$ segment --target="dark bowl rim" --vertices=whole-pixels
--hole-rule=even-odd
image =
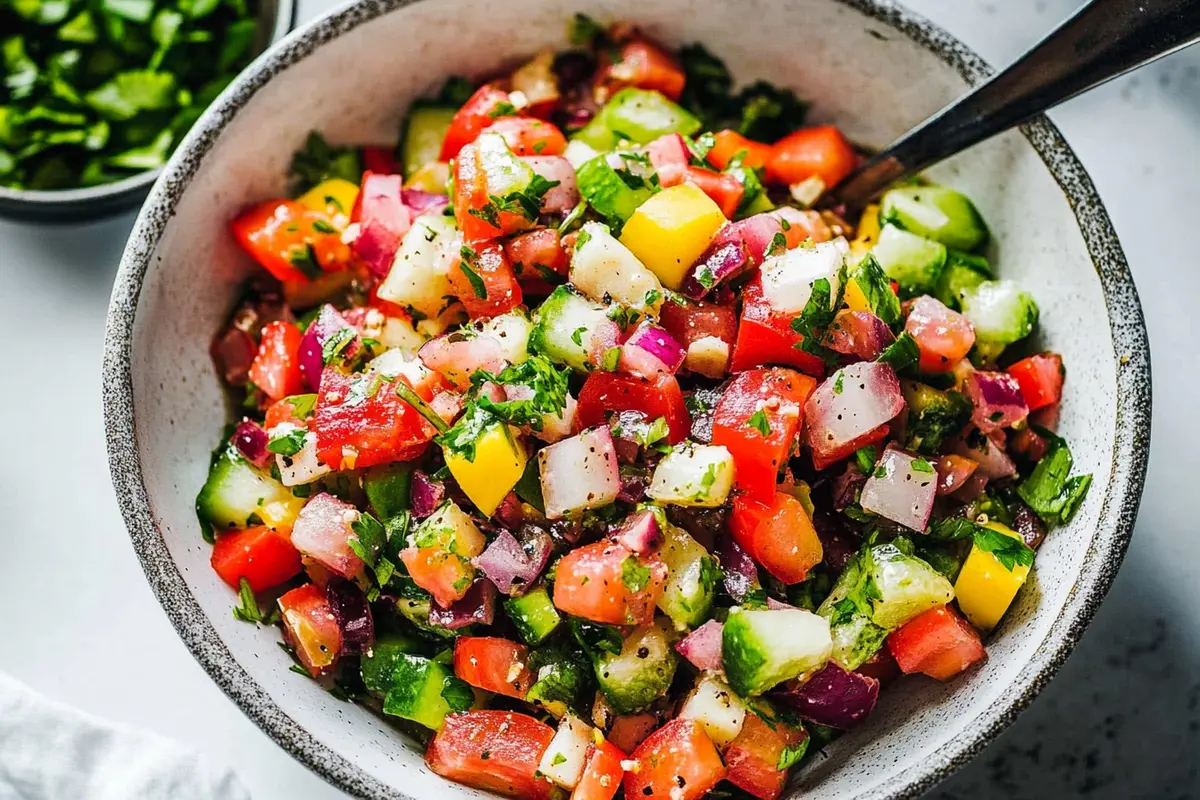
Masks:
[[[299,29],[261,55],[202,117],[171,159],[137,219],[117,274],[106,324],[104,366],[104,408],[111,475],[135,550],[156,596],[192,655],[247,716],[298,760],[336,786],[363,797],[394,798],[403,796],[320,742],[281,709],[230,653],[190,592],[152,516],[138,454],[132,382],[132,347],[138,298],[156,246],[186,186],[228,122],[276,74],[351,29],[402,7],[429,0],[364,0],[337,8]],[[1099,518],[1076,582],[1043,641],[1012,682],[1010,690],[962,728],[945,746],[860,796],[888,800],[918,796],[970,760],[1018,716],[1064,663],[1110,588],[1128,546],[1134,526],[1148,462],[1151,406],[1150,351],[1141,305],[1116,233],[1088,174],[1055,126],[1042,116],[1021,129],[1056,180],[1074,213],[1103,290],[1117,364],[1116,425],[1112,464]],[[941,58],[973,85],[994,73],[989,65],[949,33],[891,0],[829,0],[859,12],[905,36]]]

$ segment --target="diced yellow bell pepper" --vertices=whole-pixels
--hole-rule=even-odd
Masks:
[[[872,308],[862,290],[853,277],[847,281],[844,296],[844,301],[850,311],[855,311],[872,312]]]
[[[527,461],[526,453],[511,431],[498,424],[485,432],[476,442],[474,461],[469,461],[462,455],[446,453],[447,466],[467,497],[489,518],[523,475]]]
[[[434,161],[425,165],[411,174],[405,184],[406,187],[439,194],[446,192],[450,176],[449,163]]]
[[[860,219],[856,237],[850,244],[851,252],[860,256],[866,254],[876,244],[881,229],[879,218],[880,207],[876,204],[871,204],[866,207]]]
[[[639,207],[625,224],[620,239],[668,289],[679,289],[687,272],[708,246],[717,232],[726,222],[726,218],[714,201],[693,184],[681,184],[666,189],[652,196]]]
[[[289,491],[287,497],[276,497],[266,501],[259,506],[258,515],[265,525],[279,530],[290,531],[306,501],[304,498],[294,497]]]
[[[341,178],[330,178],[318,184],[298,198],[300,203],[315,211],[327,213],[339,226],[346,226],[359,194],[359,186]]]
[[[955,583],[955,594],[960,608],[971,623],[982,630],[988,630],[996,626],[1011,604],[1020,587],[1025,583],[1031,567],[1018,564],[1010,572],[992,553],[982,550],[974,543]],[[1020,535],[1000,523],[990,521],[985,527],[1005,535],[1019,539]]]

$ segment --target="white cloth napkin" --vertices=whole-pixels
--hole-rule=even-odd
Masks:
[[[173,742],[156,735],[107,722],[41,696],[10,677],[0,674],[0,800],[249,800],[249,794],[231,770],[215,768],[202,757]]]

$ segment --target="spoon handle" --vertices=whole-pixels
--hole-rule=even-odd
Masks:
[[[1095,0],[1081,7],[1061,25],[1004,70],[914,128],[842,182],[833,192],[836,199],[858,209],[890,183],[914,174],[977,143],[1017,125],[1058,104],[1126,72],[1200,40],[1200,0]]]

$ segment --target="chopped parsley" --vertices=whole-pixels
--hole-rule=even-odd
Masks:
[[[898,373],[906,371],[918,363],[920,356],[919,348],[914,338],[908,332],[902,332],[892,344],[885,348],[876,360],[881,363],[889,364]]]
[[[448,674],[445,678],[440,694],[452,711],[457,712],[463,712],[468,710],[475,704],[475,695],[470,685],[456,676]]]
[[[915,472],[927,473],[931,474],[936,472],[935,468],[930,462],[923,458],[915,458],[910,465],[910,469]]]
[[[341,355],[358,335],[354,328],[348,326],[340,328],[327,338],[322,345],[322,360],[324,365],[328,365]]]
[[[460,250],[461,259],[459,265],[460,269],[470,284],[473,292],[478,299],[486,299],[488,295],[486,285],[484,281],[472,264],[478,265],[478,254],[473,248],[463,245]]]
[[[1065,524],[1070,521],[1087,492],[1092,482],[1092,475],[1068,477],[1073,467],[1073,458],[1065,441],[1049,431],[1038,429],[1038,433],[1048,439],[1049,447],[1032,471],[1017,487],[1017,494],[1049,525]]]
[[[825,331],[835,318],[837,309],[841,306],[845,284],[845,265],[839,271],[839,290],[835,299],[828,278],[818,278],[813,282],[811,294],[802,312],[793,319],[790,326],[793,331],[800,334],[803,338],[796,348],[819,358],[827,364],[835,364],[840,355],[822,344]]]
[[[1032,566],[1034,559],[1034,551],[1020,539],[982,526],[976,526],[977,528],[973,535],[973,542],[976,547],[983,551],[991,553],[1009,572],[1013,571],[1017,565]]]
[[[280,613],[278,609],[274,607],[269,613],[264,614],[258,605],[255,595],[247,578],[243,577],[239,581],[239,591],[240,605],[233,609],[233,616],[240,621],[266,625],[272,625],[279,621]]]
[[[267,451],[288,457],[294,456],[303,449],[308,430],[297,428],[280,435],[273,437],[268,441]]]
[[[802,126],[808,108],[792,91],[776,87],[761,80],[734,93],[732,77],[723,61],[698,43],[680,49],[679,59],[687,78],[679,103],[703,121],[705,130],[718,130],[730,128],[749,138],[764,141],[775,141]]]
[[[621,354],[621,346],[613,346],[604,351],[601,361],[601,369],[610,372],[615,372],[618,366]]]
[[[647,306],[653,306],[659,303],[663,298],[662,292],[656,289],[648,290],[645,295],[644,301]]]
[[[323,219],[317,219],[312,224],[312,228],[319,233],[329,234],[333,234],[337,233],[337,229],[327,221]]]
[[[789,769],[800,761],[806,753],[811,739],[806,735],[797,745],[788,745],[781,751],[777,762],[776,769],[782,771]]]
[[[586,326],[582,326],[575,329],[571,334],[570,338],[575,345],[582,347],[583,345],[582,336],[589,331]]]
[[[764,257],[771,257],[781,254],[787,250],[787,240],[785,235],[781,232],[777,232],[774,236],[764,252]]]
[[[854,452],[857,464],[861,472],[866,475],[870,475],[873,471],[878,457],[877,450],[874,445],[868,445]]]
[[[574,245],[574,249],[577,251],[581,249],[585,244],[591,240],[591,235],[587,230],[583,229],[579,232]]]
[[[636,594],[644,590],[649,584],[651,577],[651,573],[649,568],[640,564],[636,556],[630,555],[622,563],[622,580],[629,591]]]
[[[749,426],[758,431],[763,437],[767,437],[771,434],[772,430],[771,426],[764,411],[761,408],[751,415],[748,421]]]
[[[568,34],[570,43],[576,47],[590,47],[597,46],[606,40],[607,36],[605,28],[588,15],[581,13],[576,13],[570,22]]]
[[[842,394],[844,387],[844,372],[840,369],[838,372],[832,389],[834,394],[838,395]]]
[[[900,321],[901,309],[899,299],[892,290],[890,282],[874,255],[868,253],[859,264],[852,277],[856,285],[865,298],[872,313],[888,325],[893,325]]]
[[[321,276],[323,272],[320,265],[318,256],[312,244],[306,244],[295,249],[288,256],[289,263],[298,270],[307,278],[312,280]]]

